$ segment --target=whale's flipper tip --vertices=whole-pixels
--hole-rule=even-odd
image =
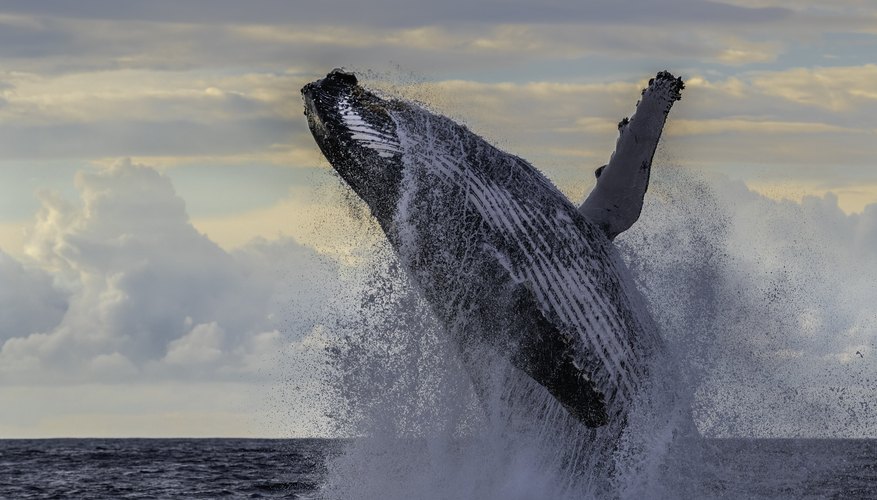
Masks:
[[[681,92],[685,87],[684,83],[681,77],[676,77],[671,73],[665,70],[659,72],[655,77],[650,79],[648,83],[648,87],[641,92],[644,94],[651,89],[661,89],[666,92],[669,97],[674,101],[681,100]]]

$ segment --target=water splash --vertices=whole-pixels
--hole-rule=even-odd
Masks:
[[[875,387],[873,369],[833,353],[855,348],[872,354],[860,333],[876,325],[867,300],[874,295],[867,282],[876,260],[867,240],[875,221],[866,214],[849,216],[836,213],[830,199],[811,199],[802,205],[766,199],[727,179],[705,178],[680,167],[657,165],[642,219],[617,242],[677,362],[681,383],[672,389],[691,406],[697,426],[706,437],[825,437],[871,435],[875,428],[868,401]],[[683,420],[654,423],[647,409],[632,412],[627,434],[615,453],[611,482],[596,480],[592,469],[607,466],[590,462],[586,444],[594,436],[541,407],[511,420],[500,408],[527,384],[492,392],[494,398],[481,403],[454,349],[427,306],[412,289],[390,248],[382,242],[371,248],[371,262],[346,278],[359,303],[335,327],[339,340],[333,345],[331,378],[338,429],[358,437],[331,467],[324,494],[332,498],[589,498],[611,491],[620,498],[775,496],[794,497],[812,490],[814,477],[829,477],[846,466],[838,449],[831,460],[781,459],[789,445],[706,441],[690,437]],[[818,455],[812,441],[801,441],[808,456]],[[820,365],[805,372],[800,358]]]
[[[654,483],[668,470],[665,458],[678,433],[686,430],[687,413],[679,412],[666,421],[655,422],[654,415],[668,416],[654,409],[664,398],[642,400],[640,408],[632,413],[623,440],[616,444],[617,429],[589,430],[572,417],[541,387],[509,368],[505,361],[485,351],[483,363],[490,380],[480,382],[478,397],[453,343],[424,300],[413,289],[390,247],[382,243],[374,243],[372,261],[346,278],[358,306],[339,318],[334,327],[338,340],[329,350],[334,421],[338,433],[357,437],[344,455],[332,463],[324,494],[330,498],[575,498],[604,496],[618,490],[633,498],[643,490],[655,491]],[[666,396],[677,391],[676,386],[662,388]]]

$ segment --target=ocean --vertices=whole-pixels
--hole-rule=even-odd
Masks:
[[[334,440],[192,439],[26,439],[0,441],[0,499],[48,499],[221,498],[310,498],[317,492],[326,473],[325,466],[327,459],[341,450],[344,441]]]
[[[0,499],[50,499],[86,498],[93,499],[172,498],[332,498],[321,490],[328,473],[327,464],[344,453],[352,441],[304,439],[278,440],[248,439],[46,439],[42,440],[0,440]],[[690,477],[676,478],[694,483],[685,488],[686,494],[698,498],[877,498],[877,440],[805,439],[704,439],[703,468]],[[410,493],[409,498],[455,498],[432,489]],[[377,482],[386,481],[388,494],[393,489],[390,477],[373,479]]]

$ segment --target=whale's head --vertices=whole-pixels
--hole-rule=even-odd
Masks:
[[[359,86],[355,75],[336,68],[324,78],[305,85],[301,90],[310,129],[323,154],[346,183],[365,201],[382,224],[388,222],[392,217],[398,200],[402,174],[402,148],[391,113],[394,109],[405,105],[397,101],[385,100]]]

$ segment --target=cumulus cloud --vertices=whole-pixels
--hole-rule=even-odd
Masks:
[[[164,360],[171,364],[202,364],[211,363],[219,360],[223,353],[222,348],[225,331],[215,322],[197,325],[182,337],[170,342]]]
[[[51,276],[39,269],[27,268],[10,256],[0,251],[0,281],[3,285],[0,289],[0,342],[15,337],[23,336],[33,332],[43,331],[51,328],[59,323],[67,308],[67,298],[65,294],[55,289],[52,284]]]
[[[42,195],[42,208],[31,230],[25,252],[32,271],[7,257],[0,258],[0,272],[23,285],[17,290],[5,287],[0,295],[0,323],[4,327],[0,363],[4,381],[65,380],[103,380],[110,375],[118,378],[184,376],[253,375],[278,360],[270,359],[272,352],[281,352],[312,328],[328,286],[314,286],[334,274],[333,263],[291,240],[259,241],[231,255],[190,225],[183,201],[176,195],[169,179],[155,170],[123,161],[103,171],[78,173],[76,183],[81,199],[72,203],[48,192]],[[262,357],[261,367],[255,358]]]

